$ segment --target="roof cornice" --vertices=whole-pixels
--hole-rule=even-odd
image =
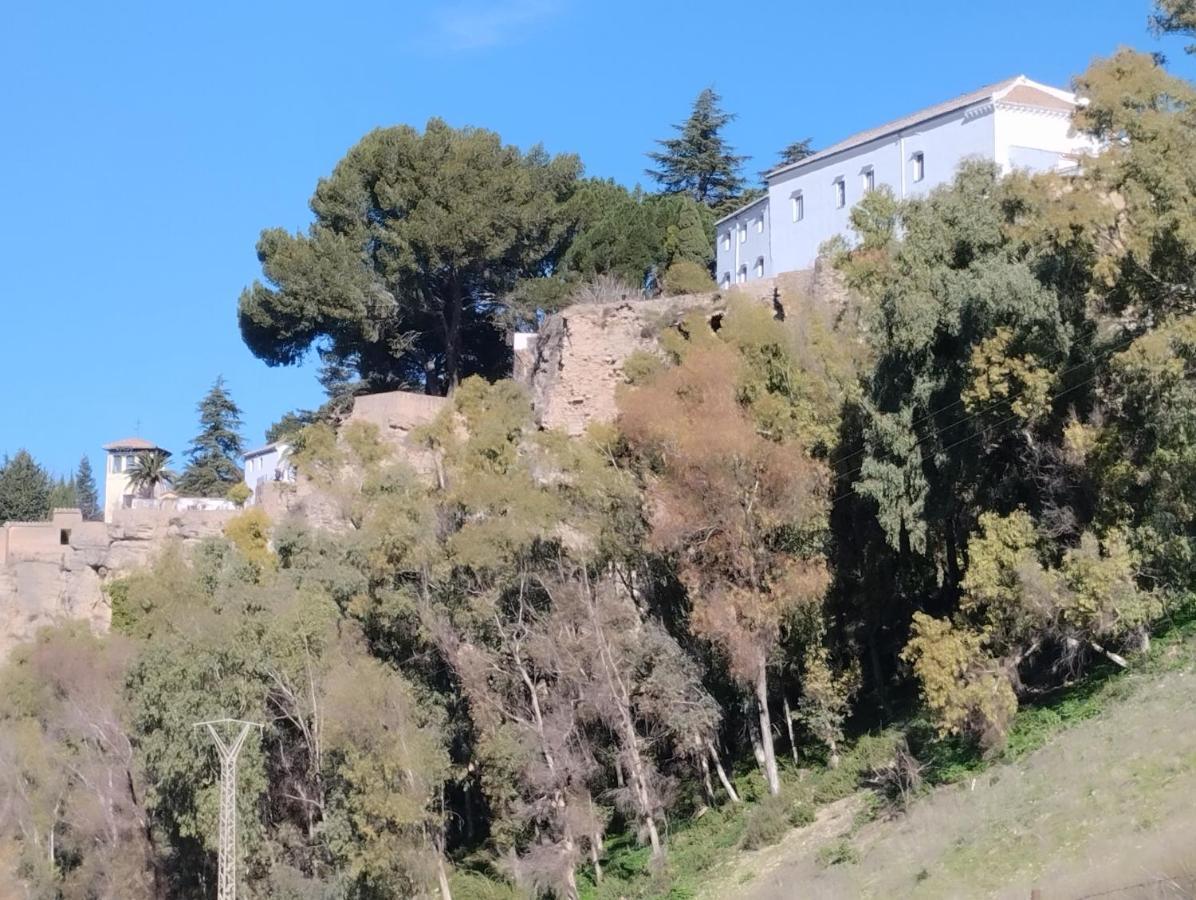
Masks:
[[[719,219],[714,223],[716,227],[721,224],[737,216],[756,205],[768,199],[768,193],[766,192],[758,198],[750,202],[739,207],[732,212]]]

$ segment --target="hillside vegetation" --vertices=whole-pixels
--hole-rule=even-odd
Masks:
[[[372,132],[318,188],[310,235],[264,234],[261,254],[269,281],[242,296],[241,324],[251,348],[276,363],[324,346],[332,399],[344,400],[346,368],[376,387],[420,378],[451,391],[443,414],[412,437],[433,461],[427,478],[411,469],[368,424],[335,429],[326,415],[293,416],[296,467],[341,516],[336,531],[249,511],[194,552],[168,551],[149,569],[111,585],[113,634],[51,628],[0,669],[0,877],[35,897],[208,898],[216,875],[217,755],[195,723],[229,715],[258,722],[241,756],[237,793],[241,894],[250,898],[690,897],[703,888],[767,898],[774,891],[961,895],[1074,878],[1076,854],[1101,854],[1093,879],[1114,879],[1132,834],[1166,876],[1191,764],[1181,696],[1192,647],[1163,633],[1187,621],[1196,565],[1196,91],[1156,59],[1127,50],[1095,63],[1076,83],[1085,100],[1074,121],[1107,147],[1073,174],[1011,175],[974,163],[924,199],[900,202],[878,189],[852,211],[857,241],[826,248],[860,303],[840,311],[785,297],[783,319],[769,306],[734,297],[715,324],[695,313],[624,364],[618,419],[575,439],[536,427],[525,391],[510,380],[487,380],[503,353],[497,330],[533,270],[564,291],[577,281],[551,275],[577,162],[503,148],[493,135],[443,126]],[[1105,691],[1125,692],[1117,707],[1025,756]],[[482,218],[467,184],[494,184],[513,200],[511,217]],[[694,189],[665,235],[676,240],[695,203],[718,202],[725,192],[682,179]],[[1177,663],[1143,691],[1134,675],[1162,657]],[[750,857],[724,881],[724,863],[785,839],[779,854]]]

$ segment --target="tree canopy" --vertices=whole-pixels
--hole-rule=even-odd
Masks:
[[[97,487],[89,458],[85,454],[80,460],[74,476],[76,500],[85,520],[90,521],[101,519],[102,515]]]
[[[205,497],[223,497],[231,486],[242,480],[240,460],[244,453],[243,441],[239,432],[242,423],[241,412],[229,393],[222,377],[218,377],[212,387],[196,407],[199,415],[200,431],[187,449],[188,462],[177,482],[178,489],[186,495]]]
[[[725,128],[735,117],[721,108],[721,97],[710,87],[700,92],[695,100],[689,117],[683,122],[674,126],[677,136],[657,141],[662,149],[647,154],[657,166],[646,171],[657,182],[665,193],[688,195],[698,202],[712,208],[721,207],[738,199],[743,191],[745,183],[741,168],[747,157],[735,154],[723,133]]]
[[[504,373],[508,355],[494,319],[517,280],[552,273],[566,235],[566,205],[576,189],[581,167],[575,155],[550,156],[539,146],[524,153],[485,129],[454,128],[433,118],[422,132],[408,126],[377,129],[358,142],[317,187],[310,203],[315,220],[305,234],[290,234],[278,228],[264,231],[257,246],[266,283],[256,282],[242,293],[238,312],[242,335],[252,351],[271,365],[294,364],[316,347],[328,358],[348,367],[371,387],[416,387],[440,394],[469,374],[498,375]]]
[[[26,450],[22,449],[10,458],[6,457],[0,467],[0,523],[7,521],[39,521],[49,517],[52,480],[49,475]]]

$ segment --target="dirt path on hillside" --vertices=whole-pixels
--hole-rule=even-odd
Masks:
[[[1036,886],[1043,900],[1100,896],[1104,899],[1196,897],[1196,671],[1191,660],[1184,667],[1143,682],[1098,718],[1073,726],[1016,765],[997,766],[974,781],[939,789],[899,819],[873,822],[855,829],[840,819],[838,831],[823,829],[815,836],[796,831],[778,845],[745,857],[707,890],[703,897],[784,900],[792,898],[1028,898]],[[827,864],[830,846],[850,861]],[[1193,654],[1190,643],[1171,652]]]

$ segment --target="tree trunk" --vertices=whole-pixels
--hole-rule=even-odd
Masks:
[[[575,867],[572,861],[575,844],[566,827],[566,834],[564,842],[566,854],[570,861],[566,868],[565,876],[566,886],[565,900],[578,900],[579,896],[576,879]]]
[[[452,895],[444,863],[443,855],[438,852],[437,857],[437,874],[441,900],[452,900]]]
[[[610,693],[618,712],[618,727],[624,758],[628,766],[628,773],[642,822],[648,831],[653,860],[660,860],[663,856],[663,847],[655,821],[653,799],[650,792],[636,727],[629,690],[620,673],[603,623],[598,613],[593,589],[587,582],[585,594],[594,637],[598,644],[599,656]]]
[[[698,745],[698,753],[703,781],[703,786],[708,802],[712,805],[716,803],[714,790],[710,772],[709,762],[706,756],[705,750],[699,742]]]
[[[768,707],[767,686],[767,668],[765,660],[760,661],[756,683],[756,693],[758,706],[764,773],[770,794],[776,796],[780,794],[779,774],[775,754],[770,715]]]
[[[590,857],[594,871],[595,883],[600,884],[602,880],[602,868],[599,855],[599,847],[601,843],[601,836],[596,834],[591,837],[590,844]]]
[[[719,779],[730,798],[733,803],[739,803],[740,799],[734,787],[730,781],[723,767],[717,750],[712,740],[708,740],[706,745],[714,764]]]
[[[1128,667],[1128,663],[1125,658],[1107,649],[1096,642],[1090,642],[1092,648],[1103,655],[1112,662],[1123,669]]]
[[[783,709],[791,751],[792,758],[795,765],[799,762],[793,726],[793,717],[787,696],[783,694]]]
[[[447,315],[445,358],[445,392],[451,392],[460,381],[461,349],[461,326],[463,313],[464,297],[460,286],[454,277]]]

